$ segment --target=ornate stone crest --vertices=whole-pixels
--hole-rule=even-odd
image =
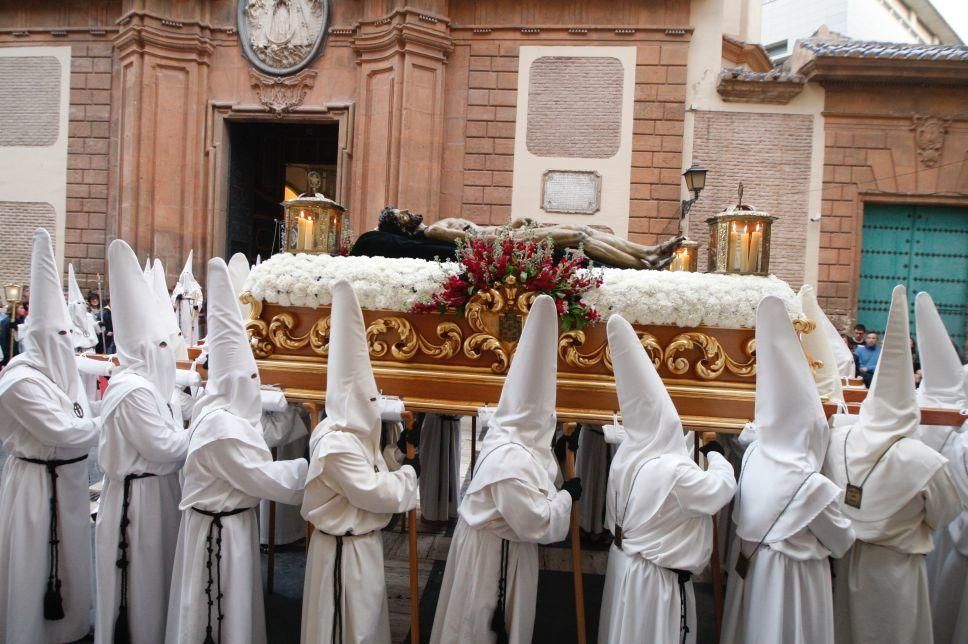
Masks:
[[[278,76],[293,74],[308,65],[321,51],[328,26],[329,16],[329,0],[240,0],[238,4],[238,32],[243,51],[252,64],[261,71]]]
[[[915,141],[920,159],[924,166],[931,168],[936,167],[939,163],[946,133],[952,119],[933,116],[915,114],[912,118],[913,122],[910,129],[915,131]]]
[[[308,91],[313,87],[317,74],[316,70],[305,70],[292,76],[280,77],[265,75],[250,69],[249,73],[251,86],[256,90],[260,102],[267,109],[279,117],[301,105]]]

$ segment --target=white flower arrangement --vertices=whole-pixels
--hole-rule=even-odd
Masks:
[[[765,295],[774,295],[783,300],[792,319],[803,317],[798,298],[787,283],[773,276],[767,277],[680,272],[616,269],[603,269],[603,285],[585,294],[582,300],[597,309],[604,318],[617,313],[631,322],[646,325],[668,325],[680,327],[713,326],[728,328],[754,327],[757,304]],[[255,299],[279,305],[314,308],[330,305],[332,288],[336,281],[344,279],[352,284],[362,307],[366,309],[408,312],[419,302],[427,302],[448,278],[460,270],[456,262],[433,262],[417,259],[394,259],[378,257],[348,257],[281,253],[253,268],[244,287]]]

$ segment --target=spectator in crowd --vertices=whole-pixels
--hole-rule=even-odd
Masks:
[[[100,304],[100,299],[99,295],[96,291],[90,290],[87,296],[88,305],[98,325],[98,343],[95,350],[99,354],[111,354],[115,353],[115,345],[110,305],[110,300],[106,301],[103,310]]]
[[[922,368],[916,345],[914,335],[909,335],[913,363],[915,387],[920,385],[922,378]]]
[[[857,361],[858,373],[863,380],[866,387],[870,388],[873,377],[881,352],[881,348],[878,343],[879,338],[877,332],[873,331],[869,331],[864,335],[862,344],[859,344],[855,350],[855,357]]]
[[[859,323],[854,326],[853,332],[853,340],[856,345],[860,345],[864,344],[865,337],[867,332],[865,325]]]

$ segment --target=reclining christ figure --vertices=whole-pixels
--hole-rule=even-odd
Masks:
[[[410,256],[431,259],[436,255],[442,258],[453,257],[453,245],[457,239],[473,236],[494,237],[505,226],[482,226],[462,218],[444,218],[428,226],[424,224],[422,215],[388,206],[381,212],[378,230],[362,234],[353,249],[353,255]],[[684,238],[680,235],[655,246],[642,245],[621,238],[611,233],[582,224],[540,224],[529,218],[514,218],[508,226],[515,238],[550,237],[557,249],[577,249],[580,245],[589,258],[602,265],[621,268],[658,270],[669,264]],[[382,247],[384,243],[402,246],[391,252]],[[406,240],[389,240],[388,233]]]

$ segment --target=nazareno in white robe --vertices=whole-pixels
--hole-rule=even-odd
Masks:
[[[310,441],[311,458],[301,513],[314,527],[307,557],[303,599],[301,641],[305,643],[330,642],[333,635],[338,588],[341,619],[341,636],[335,641],[349,643],[390,643],[389,617],[384,572],[382,531],[394,514],[414,508],[417,502],[417,478],[412,467],[405,466],[394,472],[389,471],[383,457],[352,432],[335,430],[325,421],[314,431]]]
[[[165,641],[169,644],[199,644],[204,640],[209,619],[206,592],[206,541],[211,528],[215,539],[219,531],[213,527],[213,519],[192,508],[198,508],[209,512],[244,511],[221,519],[221,566],[213,566],[213,578],[221,577],[223,623],[219,634],[216,606],[210,614],[216,644],[261,644],[266,642],[266,634],[258,538],[258,524],[255,508],[262,498],[296,506],[301,500],[307,464],[304,459],[289,461],[273,461],[260,432],[248,422],[225,410],[216,410],[198,418],[193,426],[188,456],[183,471],[182,515],[172,579]],[[214,598],[218,586],[213,584],[212,593]]]
[[[948,471],[961,497],[962,505],[960,514],[946,526],[935,533],[935,549],[928,557],[927,562],[933,625],[935,642],[968,642],[968,432],[963,430],[953,435],[946,446],[945,455],[949,458]]]
[[[432,643],[471,642],[492,642],[496,640],[490,624],[497,604],[503,538],[509,540],[506,612],[506,620],[510,644],[525,644],[532,639],[539,568],[538,544],[561,542],[568,534],[572,497],[566,492],[539,485],[535,478],[537,463],[525,448],[517,444],[507,443],[480,459],[475,478],[464,497],[459,510],[460,517],[450,546],[431,638]],[[497,465],[500,460],[500,468],[513,469],[515,464],[519,465],[520,475],[475,488],[479,476],[485,481],[490,461]]]
[[[708,565],[712,549],[712,516],[728,503],[736,489],[732,466],[720,455],[711,451],[706,473],[686,457],[667,455],[644,466],[630,497],[618,499],[610,489],[606,525],[611,531],[629,503],[622,524],[622,549],[613,544],[610,550],[599,625],[599,642],[679,642],[682,634],[681,614],[682,601],[676,569],[698,574]],[[696,612],[692,581],[684,582],[687,633],[682,642],[696,642]],[[655,494],[667,493],[663,501],[656,502]],[[653,510],[654,514],[643,521],[642,517]]]
[[[423,518],[430,521],[446,521],[457,516],[460,484],[460,417],[427,413],[420,429],[420,449],[422,472],[419,482],[420,494],[420,513]]]
[[[431,642],[493,642],[497,638],[491,627],[498,604],[498,590],[506,539],[507,547],[504,624],[511,644],[524,644],[531,641],[534,626],[539,566],[538,544],[559,542],[567,536],[572,500],[569,492],[556,490],[555,483],[559,470],[550,446],[555,426],[555,409],[558,323],[554,302],[548,295],[539,295],[533,303],[502,390],[500,400],[481,446],[482,452],[460,506],[458,524],[452,540],[431,635]]]
[[[856,533],[857,541],[843,558],[834,562],[834,591],[835,635],[838,644],[873,641],[919,644],[933,640],[925,557],[933,548],[932,531],[946,525],[956,516],[960,506],[957,492],[946,469],[941,465],[916,489],[897,496],[884,515],[868,517],[847,506],[842,506]],[[937,453],[916,440],[901,440],[888,452],[864,486],[864,503],[870,491],[886,485],[885,472],[903,470],[909,462],[923,462],[931,457],[941,460]],[[845,486],[843,442],[848,426],[833,429],[824,473],[838,485]]]
[[[84,456],[97,443],[98,427],[87,410],[82,419],[75,415],[72,401],[43,374],[25,364],[8,367],[0,380],[0,438],[8,454],[0,482],[0,640],[8,644],[36,644],[72,642],[89,633],[92,596],[92,569],[87,460],[57,467],[58,524],[59,528],[59,570],[65,616],[61,621],[44,620],[43,603],[48,575],[48,551],[50,479],[45,466],[26,462],[20,459],[68,460]]]
[[[739,538],[732,544],[727,563],[728,581],[720,644],[759,644],[765,642],[779,642],[794,644],[812,644],[816,642],[830,642],[834,631],[831,572],[828,557],[841,558],[855,540],[850,521],[841,512],[838,500],[833,500],[797,532],[781,540],[763,544],[753,555],[757,543]],[[740,550],[750,561],[746,579],[735,572]],[[736,503],[743,501],[740,493]],[[756,450],[755,443],[749,450]]]
[[[860,507],[847,504],[845,494],[841,509],[853,524],[857,540],[845,557],[834,562],[835,636],[838,644],[873,641],[891,641],[899,644],[933,642],[925,556],[933,549],[932,532],[952,520],[959,512],[961,502],[941,455],[912,436],[919,426],[920,413],[915,396],[906,289],[899,284],[894,289],[878,368],[854,426],[837,427],[832,431],[823,473],[844,491],[848,484],[862,488]]]
[[[95,533],[97,586],[95,642],[105,644],[112,643],[121,595],[121,572],[115,563],[120,557],[119,542],[125,479],[129,475],[153,475],[130,480],[126,529],[128,572],[127,612],[131,643],[138,644],[164,641],[168,605],[158,598],[168,598],[180,519],[179,505],[181,492],[178,474],[187,453],[189,434],[174,417],[168,405],[143,377],[123,372],[111,380],[102,409],[103,422],[98,459],[104,478]]]

